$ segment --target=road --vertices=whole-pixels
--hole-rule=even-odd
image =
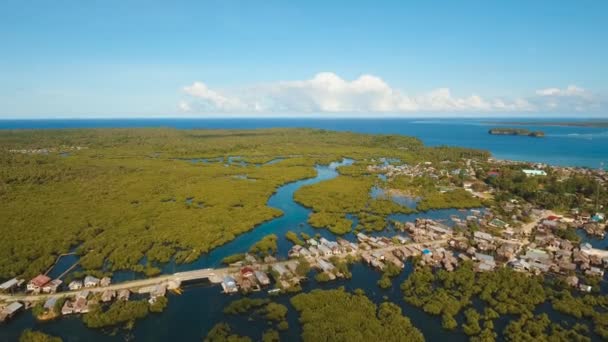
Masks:
[[[53,297],[57,298],[73,296],[84,290],[88,290],[93,293],[103,292],[107,290],[112,290],[116,291],[126,289],[132,290],[155,285],[164,284],[174,281],[180,282],[215,277],[223,278],[224,275],[236,272],[240,269],[237,267],[227,267],[225,268],[213,269],[209,268],[177,273],[149,278],[118,283],[103,287],[94,287],[73,291],[65,291],[52,294],[40,294],[36,295],[30,294],[0,295],[0,300],[8,302],[16,301],[31,302],[46,300]],[[392,251],[406,246],[416,248],[420,248],[446,244],[450,239],[442,239],[433,241],[400,245],[393,245],[385,247],[373,249],[374,252],[383,252]],[[259,264],[260,268],[269,267],[277,264],[284,265],[295,262],[295,260],[285,260],[271,263]],[[345,257],[348,255],[355,255],[360,252],[351,252],[334,255],[338,257]]]

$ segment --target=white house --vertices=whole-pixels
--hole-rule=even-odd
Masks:
[[[99,285],[100,281],[101,280],[97,278],[89,275],[84,278],[84,287],[94,287]]]

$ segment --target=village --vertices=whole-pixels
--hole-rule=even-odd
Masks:
[[[603,239],[607,228],[605,214],[600,211],[592,213],[574,208],[560,215],[512,196],[508,199],[496,200],[491,208],[460,210],[467,215],[453,215],[447,220],[418,219],[414,222],[393,222],[395,229],[407,234],[397,234],[392,237],[372,237],[360,232],[356,234],[358,244],[339,238],[335,242],[324,239],[307,241],[305,246],[294,245],[289,254],[294,259],[303,257],[320,272],[328,274],[330,280],[341,276],[329,259],[337,260],[335,256],[355,258],[382,272],[388,263],[402,269],[407,258],[418,257],[421,263],[453,271],[462,261],[473,260],[477,272],[491,271],[499,267],[509,267],[517,271],[533,274],[548,274],[562,277],[568,285],[584,292],[592,292],[592,285],[584,282],[588,278],[603,279],[604,271],[608,266],[608,251],[595,248],[575,233],[580,229],[588,236]],[[445,161],[438,166],[425,162],[412,166],[406,164],[396,165],[397,160],[380,159],[381,164],[368,166],[368,171],[383,175],[385,180],[400,176],[451,179],[451,187],[439,187],[442,193],[460,186],[475,197],[483,199],[493,198],[496,190],[480,181],[480,162],[466,158],[461,165],[450,165]],[[603,170],[593,170],[588,168],[551,166],[539,163],[527,163],[497,160],[489,158],[490,169],[481,177],[496,177],[500,175],[499,167],[506,165],[519,167],[526,178],[546,177],[550,174],[560,181],[576,176],[590,177],[598,189],[608,181],[608,174]],[[291,275],[288,269],[280,273],[282,282],[293,274],[297,264],[291,264]],[[593,198],[586,198],[587,203],[593,204]],[[464,179],[459,185],[455,178]],[[596,210],[602,209],[595,203]],[[294,276],[297,282],[301,277]]]
[[[592,285],[585,282],[589,277],[602,278],[608,265],[608,251],[591,247],[590,243],[577,241],[570,234],[580,228],[591,236],[604,237],[606,226],[605,216],[600,212],[592,214],[574,209],[562,216],[517,199],[497,201],[492,208],[461,210],[461,215],[453,215],[447,220],[418,219],[404,222],[397,221],[391,222],[394,232],[393,236],[375,236],[358,231],[351,240],[339,237],[334,241],[321,237],[307,239],[301,244],[296,244],[289,250],[286,260],[276,256],[246,254],[243,260],[230,264],[228,268],[200,270],[203,275],[191,279],[207,279],[212,283],[220,284],[224,294],[245,293],[265,290],[270,294],[300,290],[300,283],[307,280],[311,269],[316,269],[316,281],[329,281],[347,277],[349,263],[362,262],[381,272],[388,267],[403,269],[408,261],[414,259],[421,264],[452,271],[465,261],[472,261],[477,272],[490,272],[500,267],[509,267],[517,271],[532,274],[549,274],[562,277],[569,286],[583,292],[592,292]],[[0,304],[0,323],[9,320],[25,309],[38,308],[37,318],[41,320],[90,312],[92,306],[117,301],[129,301],[132,294],[140,298],[145,295],[151,305],[170,291],[180,294],[183,283],[178,275],[159,277],[158,282],[149,282],[144,286],[127,286],[113,285],[110,277],[97,278],[91,275],[67,283],[41,274],[28,280],[14,278],[0,284],[0,291],[5,297],[25,294],[24,300],[7,300]],[[479,198],[493,197],[494,189],[478,187],[474,162],[468,161],[464,167],[451,170],[432,167],[432,163],[422,163],[415,166],[384,164],[380,166],[368,166],[369,170],[381,173],[390,178],[399,175],[441,177],[455,177],[463,174],[468,175],[461,185],[464,190]],[[536,164],[522,170],[527,177],[545,177],[547,165]],[[596,172],[575,168],[555,168],[552,172],[568,177],[577,172]],[[591,173],[604,183],[607,175],[603,172]],[[492,169],[486,175],[494,176],[499,171]],[[512,162],[493,161],[499,164]]]
[[[163,284],[131,290],[126,288],[116,290],[108,288],[111,284],[111,277],[98,278],[88,275],[82,280],[74,280],[66,285],[59,279],[52,279],[45,275],[40,274],[25,284],[25,280],[14,278],[0,284],[0,292],[14,294],[18,294],[23,290],[31,298],[35,298],[39,300],[28,299],[20,301],[13,301],[0,308],[0,322],[8,320],[22,310],[38,307],[37,318],[41,320],[48,320],[63,316],[88,313],[93,305],[110,302],[114,300],[128,301],[132,293],[149,295],[149,303],[154,304],[158,297],[166,296],[167,285]],[[63,290],[65,290],[65,296],[61,295]]]
[[[246,293],[267,288],[270,295],[296,288],[306,277],[310,266],[325,275],[327,280],[342,279],[344,275],[336,264],[345,260],[360,261],[382,272],[389,263],[401,270],[409,259],[417,257],[421,263],[452,271],[464,260],[473,260],[477,272],[487,272],[499,267],[510,267],[515,270],[532,274],[550,273],[566,277],[566,282],[571,286],[586,292],[591,291],[591,285],[579,281],[579,275],[602,277],[608,264],[608,251],[593,248],[588,243],[574,244],[568,240],[558,237],[555,232],[574,222],[582,223],[586,218],[571,219],[552,215],[539,217],[532,235],[510,227],[487,211],[475,210],[464,220],[452,217],[453,227],[430,219],[419,219],[414,222],[395,223],[395,229],[403,232],[390,237],[375,237],[360,233],[356,234],[357,243],[340,238],[333,242],[324,238],[307,240],[304,246],[294,245],[289,252],[288,259],[280,261],[271,256],[260,259],[248,253],[243,261],[230,265],[229,272],[217,272],[209,280],[220,283],[224,293],[229,294],[240,292]],[[21,290],[44,299],[42,313],[38,319],[50,319],[67,315],[89,313],[91,305],[119,300],[128,301],[131,294],[148,295],[150,304],[154,303],[158,297],[164,297],[168,290],[179,292],[179,284],[165,281],[155,285],[129,289],[106,289],[111,283],[109,276],[99,279],[88,275],[82,280],[74,280],[65,286],[61,280],[39,275],[25,284],[24,279],[12,279],[0,284],[0,292],[13,293]],[[36,301],[14,302],[4,304],[0,311],[0,321],[8,320],[20,311],[36,306]],[[44,294],[54,294],[62,290],[62,285],[70,292],[64,297],[52,296],[45,299]],[[488,227],[488,233],[481,230],[470,231],[470,227]],[[301,263],[308,263],[309,267],[299,269]],[[277,286],[271,288],[272,278]],[[61,308],[56,307],[58,302],[62,303]]]
[[[518,271],[533,274],[550,273],[565,277],[569,285],[585,292],[591,292],[592,286],[579,281],[579,275],[602,277],[608,264],[608,251],[592,248],[587,242],[576,245],[567,240],[558,237],[553,233],[563,222],[561,217],[550,216],[539,219],[533,241],[505,226],[500,236],[477,230],[469,234],[457,231],[442,223],[427,219],[421,219],[396,225],[396,229],[405,232],[389,237],[375,237],[360,233],[356,234],[357,242],[351,242],[340,238],[335,242],[324,238],[307,240],[305,246],[294,245],[289,252],[288,260],[279,261],[270,256],[261,261],[249,253],[243,261],[230,265],[226,272],[218,271],[209,279],[213,282],[220,282],[224,294],[245,293],[267,289],[270,295],[296,288],[306,278],[309,268],[299,269],[304,262],[331,280],[345,277],[338,264],[349,258],[350,262],[360,261],[382,272],[389,264],[402,270],[407,260],[416,257],[423,264],[452,271],[463,261],[473,260],[477,272],[488,272],[500,267],[510,267]],[[160,297],[165,297],[168,289],[180,293],[179,284],[163,281],[158,284],[139,288],[105,289],[110,286],[111,279],[107,277],[100,279],[90,276],[68,283],[66,297],[53,296],[45,297],[45,294],[58,294],[63,284],[60,280],[39,275],[27,282],[21,279],[12,279],[0,285],[0,292],[11,293],[22,290],[40,297],[43,310],[37,318],[44,320],[68,315],[89,313],[91,305],[107,303],[114,300],[128,301],[132,293],[140,296],[147,294],[151,305]],[[0,321],[7,321],[21,311],[36,306],[36,301],[12,301],[4,304],[0,310]],[[478,211],[476,215],[467,216],[467,222],[483,223],[490,214]],[[275,287],[271,288],[272,278],[275,282]]]
[[[287,261],[277,261],[273,256],[260,260],[249,253],[244,260],[232,265],[240,270],[223,277],[222,284],[225,293],[257,291],[270,284],[269,273],[277,284],[277,288],[271,289],[271,293],[288,290],[307,278],[298,268],[303,261],[331,280],[345,277],[337,263],[360,261],[382,272],[389,264],[402,270],[407,261],[417,257],[424,264],[452,271],[463,261],[472,260],[478,273],[492,271],[499,267],[509,267],[517,271],[533,274],[552,274],[564,277],[569,285],[581,291],[590,292],[592,286],[579,280],[580,275],[602,278],[608,265],[608,251],[594,248],[588,243],[574,243],[559,236],[558,229],[567,229],[573,223],[584,227],[587,217],[572,218],[553,215],[542,210],[534,211],[538,215],[530,231],[525,227],[513,227],[493,215],[490,210],[471,210],[464,220],[454,216],[450,219],[452,225],[429,219],[418,219],[414,222],[395,222],[395,230],[402,232],[390,237],[383,236],[375,237],[360,232],[356,234],[356,243],[339,237],[335,242],[324,238],[307,240],[304,245],[294,245],[289,252]]]

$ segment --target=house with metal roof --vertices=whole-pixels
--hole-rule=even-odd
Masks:
[[[523,169],[522,172],[527,176],[546,176],[547,174],[544,170],[532,169]]]
[[[7,319],[14,317],[14,315],[18,312],[23,309],[24,305],[18,302],[12,302],[7,306],[3,308],[0,312],[0,322],[2,322],[6,320]]]
[[[12,289],[18,286],[19,282],[16,278],[13,278],[1,284],[0,285],[0,291],[7,291]]]

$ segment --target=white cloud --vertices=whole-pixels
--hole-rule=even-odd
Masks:
[[[578,112],[585,111],[591,111],[599,109],[601,106],[601,102],[599,97],[587,90],[575,85],[570,85],[562,89],[555,87],[536,90],[537,97],[533,99],[538,107],[538,108],[551,111],[564,111],[562,112],[574,111]]]
[[[315,75],[311,80],[282,82],[257,89],[262,96],[267,98],[274,107],[268,109],[279,109],[283,111],[310,112],[328,112],[332,113],[347,112],[372,112],[409,111],[418,109],[410,99],[394,90],[380,78],[370,75],[363,75],[352,81],[347,81],[332,73],[326,72]]]
[[[379,77],[365,74],[351,81],[346,80],[331,72],[322,72],[307,80],[282,81],[266,84],[260,84],[241,89],[222,91],[210,89],[205,83],[197,82],[183,88],[184,93],[190,97],[178,105],[183,112],[200,113],[275,114],[353,113],[385,113],[395,114],[421,112],[529,112],[533,111],[589,108],[594,98],[585,89],[572,85],[564,89],[550,88],[537,90],[534,95],[524,98],[505,99],[501,98],[486,98],[477,94],[461,97],[455,96],[449,88],[438,88],[422,94],[410,95],[392,87]]]
[[[223,95],[216,91],[209,89],[206,84],[199,82],[194,82],[192,85],[183,87],[183,91],[187,94],[201,100],[203,105],[212,110],[229,111],[237,110],[241,108],[240,101],[236,98],[230,98]],[[182,101],[180,107],[188,108],[189,111],[192,110],[190,104]]]
[[[574,97],[572,96],[581,97],[588,97],[589,95],[586,90],[575,85],[569,85],[566,89],[553,88],[549,88],[537,90],[536,94],[540,96],[559,96]]]
[[[181,101],[178,106],[181,111],[186,112],[190,112],[192,109],[190,105],[185,101]]]

